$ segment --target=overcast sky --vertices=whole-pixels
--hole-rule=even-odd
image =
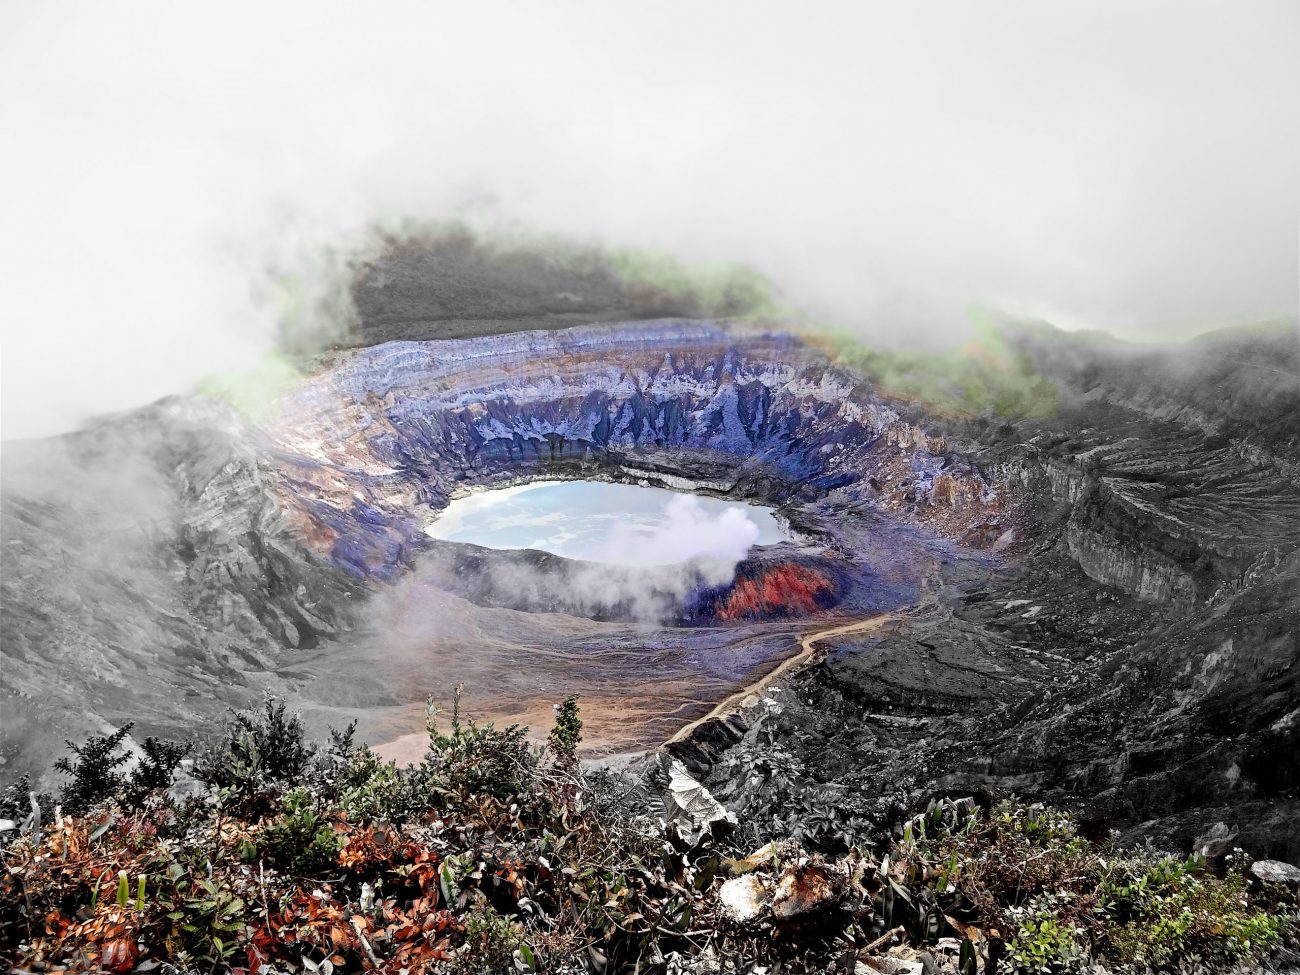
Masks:
[[[1075,324],[1123,327],[1295,314],[1300,167],[1300,4],[1288,2],[763,3],[759,2],[421,3],[5,3],[0,4],[0,308],[4,438],[42,435],[188,387],[202,373],[245,368],[270,346],[274,310],[261,298],[267,266],[284,265],[379,218],[439,216],[481,199],[529,227],[668,249],[689,260],[744,260],[772,274],[798,303],[887,339],[956,335],[970,302],[993,303]]]

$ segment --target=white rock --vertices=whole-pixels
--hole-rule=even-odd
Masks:
[[[720,901],[727,916],[734,921],[742,923],[756,919],[766,913],[770,899],[770,892],[760,877],[751,874],[726,880],[719,890]]]

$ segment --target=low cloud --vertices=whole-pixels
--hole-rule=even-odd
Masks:
[[[459,546],[438,546],[423,555],[413,571],[372,600],[366,611],[387,640],[399,634],[405,644],[418,645],[423,639],[445,639],[459,625],[436,607],[451,594],[479,605],[542,614],[636,623],[650,628],[680,623],[689,596],[702,588],[725,585],[733,579],[740,559],[729,561],[714,556],[668,565],[633,566],[560,559],[537,560],[520,551],[472,550]]]
[[[889,345],[944,344],[961,332],[970,303],[996,304],[1090,326],[1257,317],[1294,312],[1300,130],[1293,123],[1300,84],[1300,8],[1293,4],[1027,2],[839,5],[813,17],[796,4],[475,4],[448,8],[419,4],[51,4],[19,0],[0,7],[0,129],[15,148],[0,161],[4,438],[46,435],[190,386],[207,373],[247,370],[278,342],[294,347],[346,320],[335,276],[378,226],[464,214],[587,240],[661,248],[687,261],[741,261],[775,278],[795,305]]]
[[[453,500],[425,529],[432,538],[502,549],[531,549],[549,552],[574,560],[638,568],[693,564],[711,579],[719,575],[727,582],[734,566],[755,544],[777,541],[782,533],[769,510],[692,495],[625,484],[541,480],[472,494]]]
[[[694,562],[710,577],[722,576],[721,582],[729,581],[735,566],[759,540],[760,528],[741,506],[733,505],[712,514],[696,496],[680,494],[669,500],[662,520],[648,526],[618,522],[607,539],[601,561],[633,566],[660,566]]]

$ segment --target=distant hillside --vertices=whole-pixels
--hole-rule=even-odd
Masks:
[[[458,338],[530,329],[553,329],[594,322],[681,317],[734,317],[761,314],[775,309],[772,285],[756,272],[736,265],[688,266],[667,255],[640,249],[612,249],[539,238],[502,241],[454,227],[387,238],[378,254],[359,268],[351,291],[358,318],[358,344],[373,345],[388,341]]]

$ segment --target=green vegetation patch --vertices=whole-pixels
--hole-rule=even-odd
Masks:
[[[193,764],[202,788],[177,768],[189,749],[152,744],[143,763],[124,761],[127,728],[72,749],[62,801],[78,814],[55,818],[50,797],[29,795],[23,782],[0,794],[0,816],[23,824],[7,831],[0,888],[0,960],[20,970],[217,972],[650,972],[689,971],[725,958],[735,971],[821,972],[867,960],[883,971],[903,960],[954,972],[1072,972],[1101,961],[1113,970],[1219,968],[1259,960],[1296,942],[1297,910],[1294,890],[1247,882],[1238,861],[1216,876],[1202,862],[1121,851],[1084,837],[1070,814],[1012,800],[981,809],[971,799],[935,802],[866,849],[851,848],[834,860],[779,835],[748,853],[735,822],[678,767],[653,766],[641,773],[584,770],[574,761],[582,730],[576,698],[559,705],[549,747],[533,746],[522,728],[476,724],[461,717],[458,696],[449,716],[428,710],[429,749],[421,764],[399,768],[357,743],[351,727],[313,744],[281,700],[233,717]],[[709,824],[683,827],[683,816],[702,816]]]
[[[1054,382],[1039,373],[1028,353],[1009,344],[1000,326],[988,315],[972,311],[973,338],[956,348],[936,352],[872,347],[852,331],[833,330],[819,337],[832,359],[869,377],[885,396],[921,403],[937,414],[963,418],[989,416],[1007,420],[1048,418],[1056,414],[1062,405],[1062,394]]]

